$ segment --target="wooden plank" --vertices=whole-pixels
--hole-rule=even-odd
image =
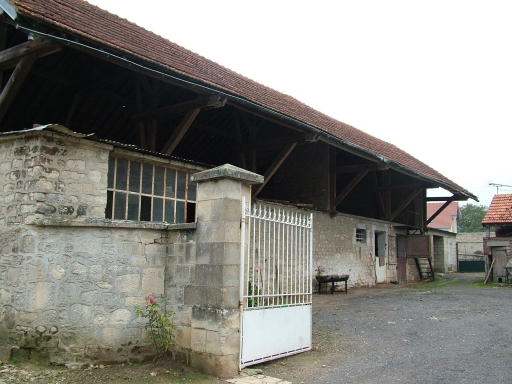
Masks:
[[[389,221],[393,221],[394,218],[404,209],[411,203],[414,199],[423,189],[424,188],[419,188],[409,195],[409,196],[391,215],[389,219]]]
[[[34,60],[61,50],[62,48],[60,45],[55,43],[50,40],[39,38],[34,39],[34,40],[23,43],[11,48],[6,49],[0,52],[0,70],[8,69],[16,66],[20,59],[29,56],[34,56]]]
[[[306,134],[295,134],[295,135],[266,140],[256,142],[252,145],[246,145],[241,148],[244,151],[254,150],[259,151],[266,150],[270,150],[283,147],[288,145],[291,143],[297,143],[306,142],[307,138]]]
[[[33,64],[36,59],[36,54],[31,56],[25,56],[21,58],[13,72],[10,77],[0,96],[0,121],[2,120],[20,88],[29,72]]]
[[[380,171],[388,169],[389,164],[383,163],[376,163],[374,164],[361,164],[357,165],[341,166],[337,167],[336,170],[337,173],[355,173],[359,172],[363,170],[374,171]]]
[[[355,187],[366,175],[369,171],[370,170],[361,170],[350,182],[345,188],[336,198],[334,202],[333,207],[336,208],[341,202]]]
[[[202,108],[195,108],[195,109],[188,111],[178,126],[174,131],[171,137],[163,147],[160,152],[169,155],[171,155],[174,150],[181,140],[187,131],[198,114]]]
[[[252,192],[252,197],[255,198],[268,182],[293,150],[296,147],[297,143],[291,143],[284,148],[269,168],[264,175],[264,181],[262,184],[258,185],[256,189]]]
[[[199,108],[216,108],[224,106],[226,100],[216,95],[212,96],[203,97],[193,100],[168,106],[161,108],[135,114],[131,116],[131,120],[142,121],[150,119],[162,120],[180,115]]]

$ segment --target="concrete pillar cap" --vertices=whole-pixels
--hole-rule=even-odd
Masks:
[[[249,184],[260,184],[264,182],[264,178],[263,176],[229,164],[224,164],[224,165],[207,170],[191,175],[191,181],[197,182],[216,179],[227,178],[237,180]]]

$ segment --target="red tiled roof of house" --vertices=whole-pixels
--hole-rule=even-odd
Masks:
[[[452,217],[454,216],[458,217],[458,202],[451,202],[428,226],[429,228],[442,229],[450,229],[452,225]],[[436,203],[427,203],[427,217],[430,218],[444,203],[434,202]]]
[[[489,208],[487,212],[482,221],[482,225],[503,224],[512,224],[512,194],[499,194],[494,196]]]
[[[249,101],[265,108],[279,113],[315,128],[373,155],[387,159],[397,166],[413,173],[419,177],[434,180],[452,192],[476,199],[474,195],[425,164],[393,145],[319,112],[288,95],[283,94],[249,79],[138,26],[128,21],[81,0],[10,0],[19,14],[67,32],[84,39],[101,45],[130,58],[160,67],[162,70],[211,87],[215,89]]]

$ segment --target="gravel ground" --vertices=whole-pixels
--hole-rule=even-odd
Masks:
[[[294,384],[381,383],[512,383],[512,288],[497,284],[482,285],[483,274],[451,274],[430,283],[392,285],[386,284],[371,288],[350,289],[349,293],[315,294],[313,298],[313,349],[309,352],[270,362],[254,368],[261,368],[264,375],[286,380]],[[202,384],[225,383],[226,381],[204,375],[175,361],[162,361],[156,366],[150,363],[97,367],[84,370],[67,370],[60,367],[42,367],[0,363],[0,383],[53,383],[67,384],[102,383],[193,383]]]
[[[313,302],[313,351],[264,365],[262,370],[267,374],[298,383],[446,383],[512,383],[512,288],[494,284],[484,286],[475,282],[483,280],[483,274],[450,274],[431,283],[390,285],[374,288],[349,290],[348,295],[337,293],[333,295],[315,295]]]

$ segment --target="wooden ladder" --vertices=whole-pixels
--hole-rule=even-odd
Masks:
[[[421,281],[422,280],[433,280],[435,279],[432,265],[431,258],[427,257],[416,257],[415,260],[419,273]]]

